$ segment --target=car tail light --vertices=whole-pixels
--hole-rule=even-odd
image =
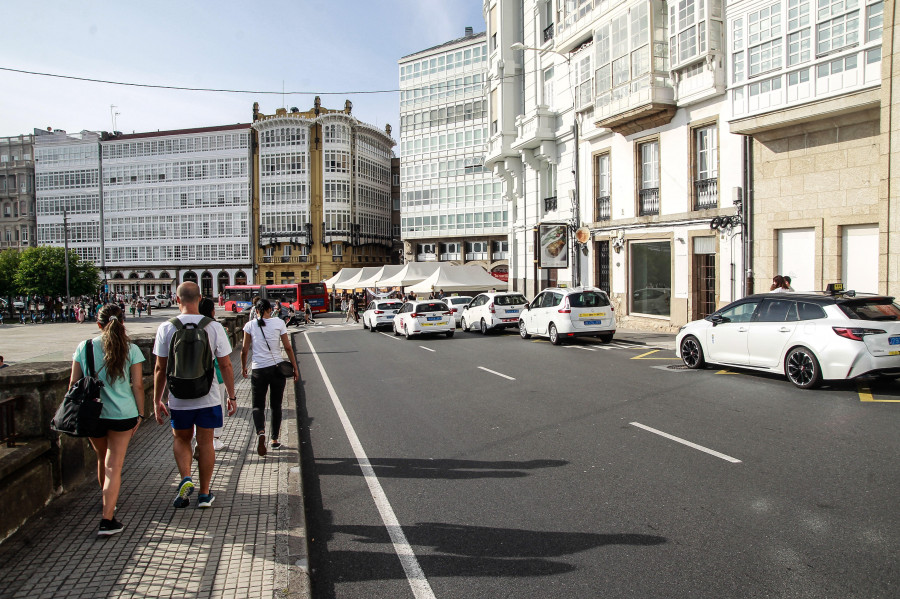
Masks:
[[[452,315],[452,311],[446,311],[448,312],[443,312],[442,315]]]
[[[495,309],[493,301],[489,303],[489,310],[491,314],[493,314],[495,313]]]
[[[451,313],[455,313],[457,312],[457,308],[452,308]]]
[[[385,312],[381,310],[376,310],[375,309],[374,314],[382,314]]]
[[[415,318],[419,316],[417,313],[414,312],[409,315],[414,318]]]
[[[564,314],[570,314],[571,310],[570,306],[569,299],[570,298],[566,297],[563,304],[562,308],[559,309],[558,312]]]
[[[883,334],[887,331],[880,329],[848,327],[832,327],[836,334],[842,337],[853,340],[862,341],[866,335],[879,334]]]

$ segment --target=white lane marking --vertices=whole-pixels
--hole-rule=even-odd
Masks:
[[[425,346],[418,346],[421,348],[427,351],[434,352],[436,352],[436,350],[429,348]]]
[[[396,516],[353,427],[310,340],[308,333],[303,333],[311,351],[355,455],[384,524],[392,541],[396,553],[401,562],[414,595],[418,599],[435,599],[435,596],[403,531]]]
[[[399,338],[394,336],[391,334],[389,334],[382,332],[379,331],[379,334],[383,335],[393,340],[400,340]]]
[[[637,422],[631,422],[630,424],[658,435],[664,437],[682,444],[709,454],[724,460],[734,463],[740,463],[742,461],[732,457],[693,443],[680,438],[647,426]]]
[[[481,366],[477,367],[482,370],[493,374],[509,380],[516,380],[515,378],[489,369]]]

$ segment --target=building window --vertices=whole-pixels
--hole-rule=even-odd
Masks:
[[[332,243],[332,257],[333,261],[341,261],[343,258],[343,248],[342,244],[338,243]]]
[[[631,313],[668,317],[670,313],[671,281],[671,270],[672,266],[671,245],[667,240],[659,242],[634,242],[630,243]]]
[[[549,67],[543,71],[543,93],[542,97],[544,106],[552,107],[554,104],[553,87],[554,67]]]
[[[494,241],[492,244],[492,259],[496,261],[497,260],[508,259],[508,254],[509,242],[505,240],[500,241]]]
[[[638,145],[638,168],[640,180],[639,197],[639,216],[658,215],[660,211],[659,180],[659,167],[660,161],[659,140],[646,142]]]
[[[576,96],[576,109],[578,110],[589,107],[593,104],[593,83],[591,63],[591,50],[588,50],[585,56],[577,58],[573,61],[576,78],[575,82],[576,86],[575,92]]]
[[[491,136],[495,135],[498,131],[498,89],[493,89],[490,93],[490,116],[491,120],[490,131]]]
[[[718,205],[717,174],[718,159],[717,128],[715,124],[694,129],[692,138],[694,154],[693,158],[695,167],[693,175],[694,181],[694,210],[713,208]]]
[[[490,36],[490,47],[491,53],[497,49],[498,38],[497,31],[497,5],[491,7],[489,14]]]
[[[883,23],[883,11],[884,5],[882,0],[867,7],[866,40],[868,42],[874,41],[882,39]]]
[[[593,187],[594,197],[596,204],[596,221],[611,220],[610,166],[610,154],[606,153],[594,156],[593,171]]]
[[[788,50],[788,58],[787,63],[789,67],[810,60],[810,30],[807,28],[802,30],[789,34],[787,38]]]
[[[440,243],[440,261],[461,260],[461,252],[460,248],[461,244],[457,242]]]
[[[466,260],[487,260],[487,241],[472,241],[470,242],[465,242],[466,250]]]
[[[817,6],[817,55],[821,56],[829,53],[858,43],[859,35],[859,21],[858,0],[819,0]]]

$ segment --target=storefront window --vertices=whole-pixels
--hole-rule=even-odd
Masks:
[[[659,316],[670,316],[671,280],[671,247],[669,242],[631,243],[631,312],[635,313]]]

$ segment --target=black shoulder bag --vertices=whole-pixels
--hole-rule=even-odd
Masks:
[[[270,352],[275,360],[278,374],[286,379],[294,377],[294,369],[293,364],[289,361],[282,359],[273,352],[271,347],[268,342],[267,338],[261,324],[258,322],[263,319],[259,318],[257,322],[259,331],[263,338]]]
[[[86,344],[86,359],[89,372],[72,385],[58,409],[50,424],[52,430],[76,437],[90,437],[96,431],[102,409],[102,403],[100,397],[100,390],[105,384],[96,376],[92,340],[88,340]]]

